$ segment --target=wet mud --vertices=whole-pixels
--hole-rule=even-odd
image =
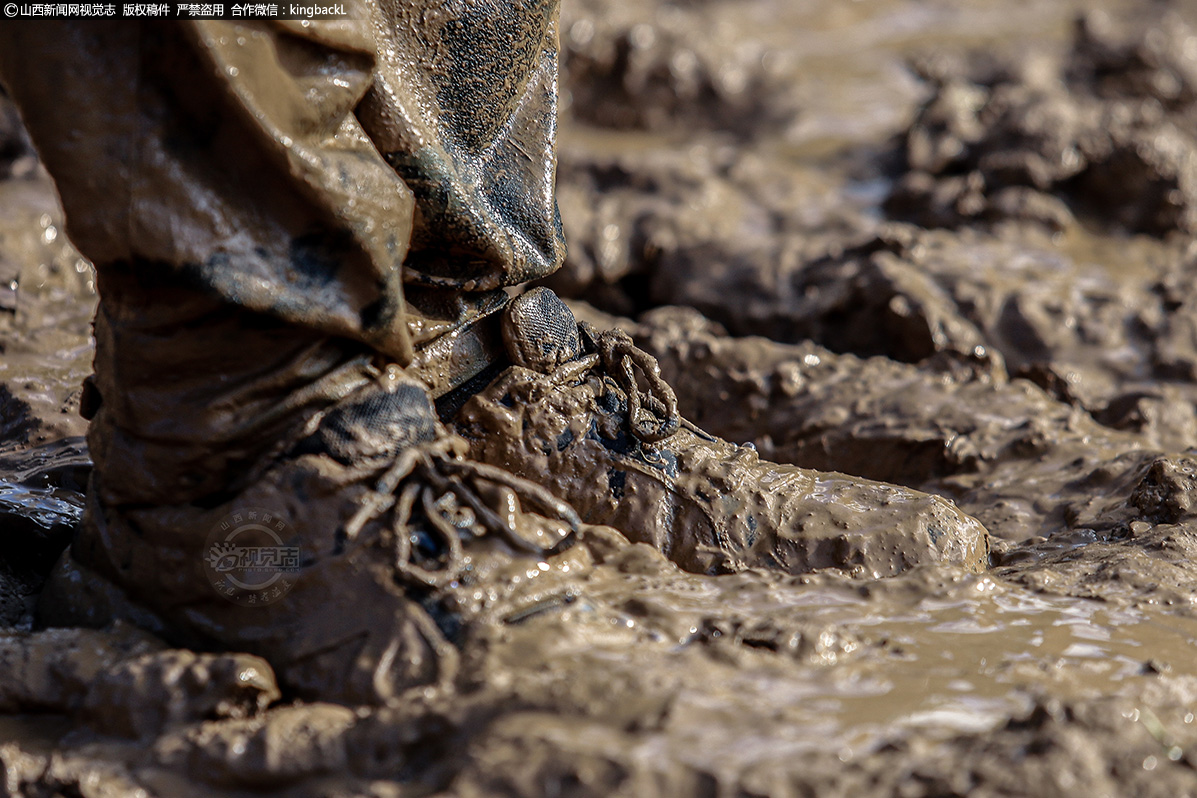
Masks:
[[[565,269],[546,280],[597,328],[621,327],[658,360],[687,421],[776,462],[866,477],[946,497],[987,527],[993,547],[986,567],[927,563],[886,578],[837,566],[791,576],[766,567],[713,576],[682,571],[647,544],[602,539],[548,558],[513,581],[568,586],[565,597],[478,627],[461,646],[458,680],[420,690],[391,709],[351,708],[287,696],[266,661],[240,652],[183,650],[124,624],[100,630],[34,628],[32,607],[55,556],[78,525],[87,470],[78,406],[91,355],[88,324],[95,305],[90,269],[65,240],[53,190],[0,99],[0,638],[0,792],[13,795],[575,796],[708,795],[714,796],[1197,795],[1197,336],[1196,27],[1184,3],[1069,4],[969,2],[777,3],[766,0],[635,4],[579,0],[563,9],[564,90],[559,194],[570,252]]]

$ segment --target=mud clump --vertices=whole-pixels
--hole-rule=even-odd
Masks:
[[[1174,524],[1193,516],[1197,510],[1197,464],[1190,457],[1159,458],[1153,462],[1146,474],[1131,496],[1131,501],[1143,514],[1144,520],[1160,523]]]
[[[587,0],[563,8],[564,81],[569,90],[566,106],[573,117],[589,125],[605,128],[679,132],[697,128],[730,132],[742,136],[756,136],[770,131],[793,115],[793,101],[786,93],[786,83],[763,44],[730,36],[704,23],[702,16],[668,4],[633,6],[607,0]]]
[[[995,64],[991,58],[964,70],[944,59],[921,62],[921,75],[935,90],[906,136],[904,154],[908,169],[884,205],[890,213],[926,226],[947,227],[1011,220],[1033,221],[1059,231],[1068,227],[1074,214],[1090,223],[1155,236],[1197,232],[1197,140],[1191,135],[1197,114],[1197,55],[1189,44],[1193,33],[1184,20],[1174,15],[1130,36],[1102,12],[1092,12],[1078,20],[1072,51],[1060,64],[1041,57],[1017,65]]]
[[[111,665],[89,685],[82,709],[94,728],[108,734],[135,738],[155,736],[165,728],[196,719],[242,718],[257,714],[281,697],[269,665],[259,658],[244,654],[203,654],[175,650],[143,655]]]
[[[835,247],[864,235],[871,226],[859,209],[832,198],[833,187],[820,176],[801,169],[778,168],[773,161],[717,140],[700,139],[689,147],[601,144],[566,142],[561,158],[559,199],[571,247],[564,268],[543,282],[564,296],[581,298],[611,313],[634,314],[662,304],[693,304],[708,313],[720,307],[731,313],[755,314],[757,302],[781,305],[790,295],[783,286],[787,273]],[[713,301],[717,286],[735,285],[737,302]]]
[[[1095,251],[1095,239],[1075,226],[1058,241],[1031,226],[1008,229],[1000,233],[972,228],[954,232],[888,224],[871,236],[829,253],[771,260],[768,268],[756,268],[750,259],[721,264],[717,249],[706,266],[656,263],[650,285],[662,288],[660,302],[695,307],[737,336],[757,335],[788,344],[811,340],[833,351],[994,377],[1022,377],[1036,383],[1054,398],[1080,408],[1111,428],[1141,433],[1166,450],[1197,445],[1192,368],[1195,359],[1191,291],[1197,261],[1184,245],[1138,240],[1119,250]]]
[[[58,629],[7,635],[0,643],[0,671],[4,676],[0,705],[3,712],[60,712],[78,714],[95,730],[111,735],[130,738],[153,738],[171,726],[205,719],[245,717],[256,714],[281,697],[269,665],[260,659],[243,654],[199,654],[190,651],[166,649],[160,641],[131,627],[117,625],[113,630]]]

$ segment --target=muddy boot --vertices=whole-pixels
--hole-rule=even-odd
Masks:
[[[954,563],[977,571],[988,566],[989,545],[986,529],[946,500],[896,486],[761,461],[752,445],[738,446],[709,435],[678,417],[673,390],[661,380],[656,362],[620,331],[596,332],[590,325],[577,323],[568,307],[551,291],[537,288],[513,301],[505,311],[503,337],[514,366],[466,403],[456,420],[456,427],[470,443],[470,456],[533,479],[572,503],[585,521],[613,526],[632,539],[654,545],[687,571],[713,574],[763,567],[795,574],[828,567],[874,576],[889,576],[921,563]]]
[[[410,688],[453,682],[459,644],[478,625],[565,601],[566,583],[590,565],[588,550],[578,539],[589,532],[570,507],[540,487],[500,469],[464,459],[465,443],[442,427],[424,388],[393,367],[373,374],[341,401],[312,416],[302,434],[248,476],[243,487],[212,502],[130,506],[110,501],[103,480],[116,483],[120,476],[102,472],[92,487],[84,530],[59,565],[40,607],[43,622],[101,625],[118,616],[155,631],[180,646],[257,653],[272,663],[282,685],[296,695],[355,704],[393,704]]]

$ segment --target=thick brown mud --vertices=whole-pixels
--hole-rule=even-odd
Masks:
[[[969,2],[785,3],[771,0],[652,3],[576,0],[562,11],[565,87],[559,191],[571,256],[550,281],[596,327],[621,326],[658,359],[688,421],[777,462],[867,477],[945,497],[987,526],[994,547],[987,569],[925,564],[888,578],[841,566],[795,577],[761,567],[715,577],[683,572],[649,546],[599,538],[510,577],[549,598],[476,630],[461,647],[458,682],[420,691],[392,709],[357,709],[291,699],[264,660],[243,653],[178,650],[134,627],[33,629],[32,606],[54,559],[78,522],[87,470],[77,409],[90,362],[91,269],[66,242],[53,191],[4,104],[0,110],[0,617],[0,795],[589,796],[932,796],[1197,795],[1197,254],[1197,139],[1197,28],[1186,4]]]

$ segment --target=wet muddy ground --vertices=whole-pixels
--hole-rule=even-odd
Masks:
[[[32,630],[30,609],[49,565],[78,522],[86,463],[75,406],[89,363],[88,327],[94,300],[89,266],[67,244],[51,190],[5,109],[0,114],[0,547],[0,757],[4,794],[37,795],[699,795],[710,796],[1197,795],[1197,135],[1197,18],[1185,4],[878,0],[858,3],[709,0],[663,3],[567,0],[561,27],[566,64],[560,196],[571,252],[566,270],[549,281],[585,319],[624,327],[661,362],[689,420],[775,460],[870,477],[948,496],[988,526],[995,544],[987,574],[929,566],[886,580],[858,571],[786,577],[759,571],[711,578],[683,574],[643,545],[612,554],[601,577],[581,563],[555,562],[550,578],[573,566],[577,601],[486,631],[463,652],[464,683],[415,696],[403,709],[369,711],[294,702],[279,693],[267,663],[240,653],[178,651],[134,628]]]

